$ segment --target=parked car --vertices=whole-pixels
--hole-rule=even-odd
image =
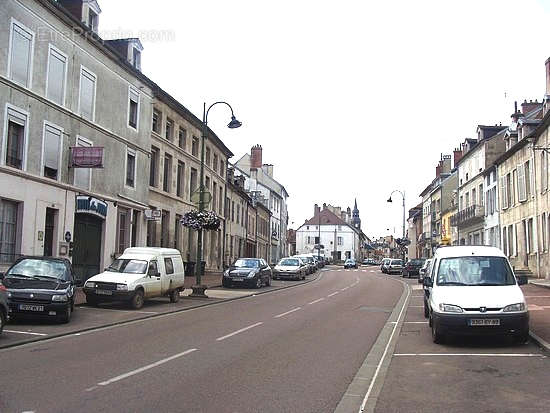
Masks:
[[[3,286],[7,289],[9,312],[10,319],[19,317],[34,318],[52,318],[64,323],[69,322],[74,308],[75,278],[70,261],[64,258],[38,257],[27,256],[19,258],[1,277]]]
[[[184,273],[183,262],[179,251],[175,249],[150,247],[132,247],[126,249],[121,256],[114,261],[105,271],[88,279],[85,284],[83,290],[86,295],[87,302],[92,305],[96,305],[100,303],[118,301],[126,301],[135,309],[142,308],[145,299],[156,297],[168,296],[172,303],[179,301],[180,291],[184,290]]]
[[[5,286],[0,282],[0,335],[2,332],[4,327],[8,320],[9,307],[8,304],[7,290]]]
[[[272,270],[264,259],[258,258],[239,258],[224,272],[222,280],[222,286],[228,288],[235,285],[259,288],[263,286],[270,286],[272,278]]]
[[[383,258],[381,264],[380,268],[382,272],[383,273],[387,273],[387,267],[391,261],[391,259],[389,258]]]
[[[314,260],[312,256],[308,255],[298,255],[297,257],[307,262],[309,269],[309,274],[312,274],[316,272],[317,268],[317,267]]]
[[[431,266],[432,259],[426,259],[423,265],[420,269],[419,272],[419,276],[418,281],[419,283],[423,283],[423,279],[426,273],[429,273]]]
[[[529,315],[526,301],[519,286],[527,282],[526,277],[516,278],[507,258],[500,249],[494,247],[478,246],[454,246],[438,249],[433,258],[431,274],[426,274],[424,282],[428,289],[427,311],[434,343],[443,343],[449,334],[480,335],[495,335],[512,336],[519,342],[527,342],[529,335]]]
[[[281,259],[278,263],[273,269],[273,279],[284,278],[289,278],[297,280],[301,279],[305,279],[307,267],[307,265],[298,258],[294,257],[286,257]]]
[[[344,263],[344,269],[353,268],[357,269],[358,267],[358,266],[357,262],[353,259],[349,258]]]
[[[403,265],[403,261],[400,259],[391,259],[389,263],[386,268],[386,273],[389,274],[394,274],[392,273],[400,274],[402,271]]]
[[[423,265],[424,265],[425,259],[421,258],[419,259],[411,259],[407,261],[403,268],[402,273],[403,277],[409,277],[412,275],[419,275],[419,272]]]

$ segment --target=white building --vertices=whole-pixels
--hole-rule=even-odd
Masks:
[[[324,206],[322,210],[317,204],[314,208],[314,216],[310,219],[305,221],[296,231],[296,253],[312,253],[317,254],[319,250],[315,247],[321,246],[320,255],[323,256],[332,257],[334,261],[343,260],[347,258],[361,259],[361,243],[364,242],[361,231],[356,229],[349,223],[330,211],[328,207]]]

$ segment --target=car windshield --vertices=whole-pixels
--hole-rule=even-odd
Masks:
[[[392,260],[391,263],[391,265],[402,265],[402,260],[398,259],[394,260]]]
[[[354,260],[352,259],[348,259],[347,258],[346,263],[354,263]]]
[[[242,268],[258,268],[259,266],[259,261],[255,259],[238,259],[233,265],[233,267]]]
[[[299,266],[300,264],[299,260],[297,259],[282,259],[278,264],[278,265],[283,266]]]
[[[24,259],[15,264],[6,274],[6,277],[16,277],[39,278],[48,278],[66,280],[68,279],[67,269],[64,263],[60,261],[34,259],[28,258],[30,259]]]
[[[415,259],[411,260],[411,262],[413,265],[422,265],[424,264],[424,260],[420,259]]]
[[[470,257],[465,257],[447,258],[441,259],[437,274],[437,285],[443,285],[491,286],[515,285],[515,278],[506,259],[502,257],[486,257],[472,256]]]
[[[128,259],[117,259],[105,270],[112,272],[124,273],[139,274],[145,274],[147,267],[147,261],[142,260]]]

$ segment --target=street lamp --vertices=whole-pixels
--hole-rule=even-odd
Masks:
[[[207,128],[208,115],[211,108],[218,104],[225,104],[231,111],[231,120],[227,126],[228,128],[233,129],[239,128],[243,123],[236,119],[232,107],[226,102],[222,101],[218,101],[210,105],[206,110],[206,103],[203,103],[203,114],[201,138],[200,178],[199,179],[199,194],[198,211],[200,212],[204,211],[205,203],[204,172],[205,142],[207,136],[208,126]],[[195,268],[196,285],[192,286],[192,292],[189,297],[207,298],[205,291],[207,286],[201,284],[202,258],[202,249],[203,245],[202,240],[203,231],[201,227],[198,230],[197,253]]]
[[[402,238],[404,241],[405,237],[405,218],[406,214],[405,207],[405,196],[404,192],[397,190],[395,190],[391,192],[390,196],[387,201],[387,202],[391,203],[393,202],[391,196],[396,192],[398,192],[402,197],[403,214],[402,231]],[[404,262],[404,249],[402,252],[403,260]]]

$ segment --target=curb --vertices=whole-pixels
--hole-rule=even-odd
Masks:
[[[404,286],[402,294],[384,325],[371,349],[335,409],[333,413],[368,412],[373,412],[377,402],[377,398],[382,388],[387,370],[391,361],[391,357],[386,357],[387,354],[392,354],[399,336],[404,319],[399,321],[402,311],[404,311],[408,303],[411,290],[408,284],[397,279],[393,279],[399,282]]]
[[[25,345],[43,341],[52,340],[71,335],[88,332],[88,331],[99,330],[122,325],[153,318],[170,315],[203,307],[239,300],[253,296],[277,292],[278,291],[291,288],[295,288],[318,280],[322,274],[323,271],[319,271],[314,278],[305,281],[298,284],[278,287],[267,291],[257,291],[253,293],[238,297],[223,299],[215,299],[216,301],[197,304],[185,308],[177,309],[157,314],[146,315],[130,320],[119,321],[65,332],[44,336],[37,337],[6,344],[4,345],[0,345],[0,352],[6,349],[23,346]],[[84,306],[87,304],[80,304],[77,306]]]
[[[529,281],[528,285],[533,285],[539,287],[550,289],[550,284],[544,283],[539,282],[541,281]]]
[[[541,347],[548,352],[550,352],[550,344],[530,330],[529,333],[530,338],[537,344]]]

